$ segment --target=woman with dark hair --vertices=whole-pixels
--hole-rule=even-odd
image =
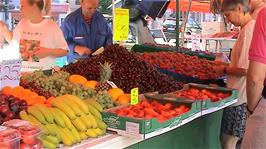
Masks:
[[[21,12],[22,18],[18,24],[13,31],[13,33],[8,30],[5,24],[0,22],[1,29],[4,30],[3,34],[8,42],[15,48],[20,50],[21,57],[23,60],[23,67],[25,66],[28,67],[21,70],[28,71],[43,69],[49,69],[55,65],[55,58],[60,57],[67,55],[68,51],[67,48],[67,44],[64,38],[62,31],[56,23],[49,19],[44,19],[43,14],[43,10],[49,10],[44,6],[49,7],[51,6],[43,0],[20,0],[21,8]],[[51,3],[49,0],[47,2]]]

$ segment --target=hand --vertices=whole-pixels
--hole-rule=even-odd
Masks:
[[[80,46],[78,45],[76,46],[75,47],[74,52],[78,53],[80,56],[84,56],[89,55],[92,53],[92,50],[84,46]]]
[[[219,66],[214,66],[213,68],[216,73],[221,76],[222,75],[224,74],[224,71],[226,67],[225,65],[217,65]]]
[[[50,55],[51,55],[52,51],[53,53],[52,49],[43,47],[36,47],[35,50],[34,54],[36,54],[34,55],[40,59],[44,58]]]

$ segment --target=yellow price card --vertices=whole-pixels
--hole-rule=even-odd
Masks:
[[[129,10],[127,9],[115,8],[114,13],[114,29],[113,27],[114,31],[114,40],[117,41],[121,41],[126,40],[128,39],[129,29]]]
[[[138,92],[139,92],[138,89],[139,88],[135,88],[131,89],[131,105],[135,105],[139,103],[139,96],[137,95],[139,95]]]

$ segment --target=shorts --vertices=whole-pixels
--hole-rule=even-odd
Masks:
[[[228,135],[232,135],[237,137],[241,139],[243,137],[245,130],[245,126],[247,117],[247,113],[246,104],[243,104],[241,105],[230,107],[225,108],[223,112],[221,128],[221,132],[226,134]]]

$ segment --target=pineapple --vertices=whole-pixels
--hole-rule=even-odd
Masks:
[[[100,63],[100,81],[96,86],[95,90],[98,92],[99,91],[105,91],[111,89],[112,87],[109,82],[108,80],[111,78],[112,72],[112,64],[107,62],[106,62],[103,64]]]

